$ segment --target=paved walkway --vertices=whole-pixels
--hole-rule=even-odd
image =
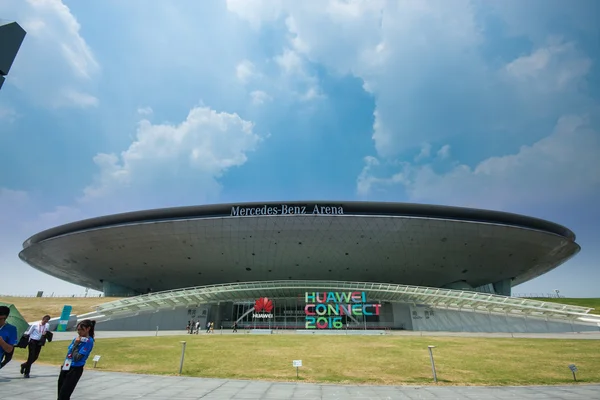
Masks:
[[[87,368],[73,395],[73,399],[98,400],[114,399],[125,400],[141,399],[152,400],[181,399],[185,400],[200,399],[341,399],[475,399],[479,400],[506,399],[596,400],[600,400],[600,385],[545,386],[539,387],[471,387],[429,386],[378,386],[336,385],[215,379],[168,376],[158,376],[103,372]],[[18,363],[11,363],[0,371],[0,399],[38,400],[56,398],[56,386],[59,367],[33,365],[31,379],[24,379],[18,372]]]

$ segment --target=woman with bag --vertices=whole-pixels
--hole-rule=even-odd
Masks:
[[[32,364],[38,359],[42,347],[45,343],[46,339],[46,335],[49,330],[49,324],[50,316],[46,314],[39,323],[31,325],[25,335],[29,337],[28,344],[28,357],[26,362],[21,364],[20,373],[24,375],[24,378],[29,378]]]
[[[96,322],[92,320],[87,319],[78,323],[77,327],[78,335],[69,345],[66,358],[62,366],[58,381],[58,400],[69,400],[78,382],[82,375],[85,364],[94,347],[94,329]]]

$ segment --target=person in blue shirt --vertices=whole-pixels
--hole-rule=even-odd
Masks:
[[[18,341],[17,335],[17,331],[16,327],[6,322],[8,317],[10,314],[10,308],[6,306],[0,306],[0,369],[12,358],[11,356]],[[7,357],[5,362],[5,355],[10,357]]]
[[[68,348],[67,355],[62,367],[58,380],[58,400],[69,400],[78,382],[82,375],[85,364],[94,347],[94,329],[96,322],[92,320],[87,319],[78,323],[77,327],[78,335],[71,343]]]

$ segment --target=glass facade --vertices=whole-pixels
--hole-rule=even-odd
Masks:
[[[303,295],[296,298],[277,298],[271,299],[273,304],[273,310],[269,313],[261,312],[256,314],[253,310],[255,303],[251,301],[241,302],[235,302],[231,308],[231,315],[224,315],[224,327],[230,328],[236,320],[239,329],[307,329],[307,317],[305,309],[306,303]],[[322,316],[327,318],[329,325],[329,318],[338,317],[342,325],[341,329],[380,329],[386,327],[379,323],[381,315],[366,315],[334,315]],[[272,318],[266,317],[263,314],[272,315]],[[319,314],[314,316],[318,318]]]
[[[238,328],[306,329],[307,317],[304,310],[306,304],[305,293],[334,292],[336,299],[328,299],[326,303],[354,303],[351,298],[349,302],[346,296],[358,293],[362,304],[372,309],[372,304],[379,304],[379,315],[353,315],[353,319],[341,315],[342,328],[353,329],[395,329],[418,330],[420,321],[442,320],[443,316],[436,310],[432,319],[431,311],[413,317],[414,306],[430,310],[439,309],[466,311],[461,317],[477,314],[489,316],[493,314],[539,318],[558,321],[582,320],[595,320],[589,313],[591,308],[502,296],[491,293],[380,283],[337,281],[318,281],[286,280],[280,281],[231,283],[166,291],[117,300],[96,307],[96,320],[117,319],[145,313],[188,308],[206,307],[208,320],[215,321],[215,326],[231,327],[234,321],[238,321]],[[271,312],[273,318],[255,318],[251,311],[256,301],[266,297],[271,300],[274,308]],[[336,298],[345,294],[345,298]],[[414,320],[418,322],[415,328]]]

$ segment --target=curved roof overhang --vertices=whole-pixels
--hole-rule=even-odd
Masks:
[[[36,243],[56,237],[88,230],[143,223],[187,219],[225,217],[232,218],[261,217],[263,209],[276,210],[275,214],[270,213],[267,215],[294,215],[295,211],[287,214],[283,212],[283,206],[287,211],[291,207],[301,210],[306,214],[314,214],[315,207],[327,209],[335,209],[337,215],[341,208],[341,215],[346,216],[358,215],[363,216],[374,215],[397,216],[465,221],[505,225],[548,232],[564,237],[572,241],[576,241],[576,236],[572,231],[561,225],[541,219],[505,212],[458,207],[407,203],[338,201],[283,201],[285,202],[238,203],[177,207],[130,212],[99,217],[74,222],[49,229],[36,234],[25,241],[23,245],[24,248]],[[249,214],[241,214],[237,212],[240,208],[250,210]]]
[[[94,316],[100,320],[116,319],[143,313],[185,307],[194,307],[201,304],[212,304],[224,301],[253,301],[261,297],[280,298],[296,298],[303,295],[305,291],[365,291],[368,301],[410,303],[438,308],[483,313],[506,314],[513,316],[528,316],[546,318],[557,320],[575,320],[584,318],[585,322],[600,323],[600,316],[588,315],[592,308],[580,307],[520,298],[466,291],[394,284],[334,281],[290,280],[281,281],[247,282],[205,286],[159,292],[118,300],[97,306]]]

